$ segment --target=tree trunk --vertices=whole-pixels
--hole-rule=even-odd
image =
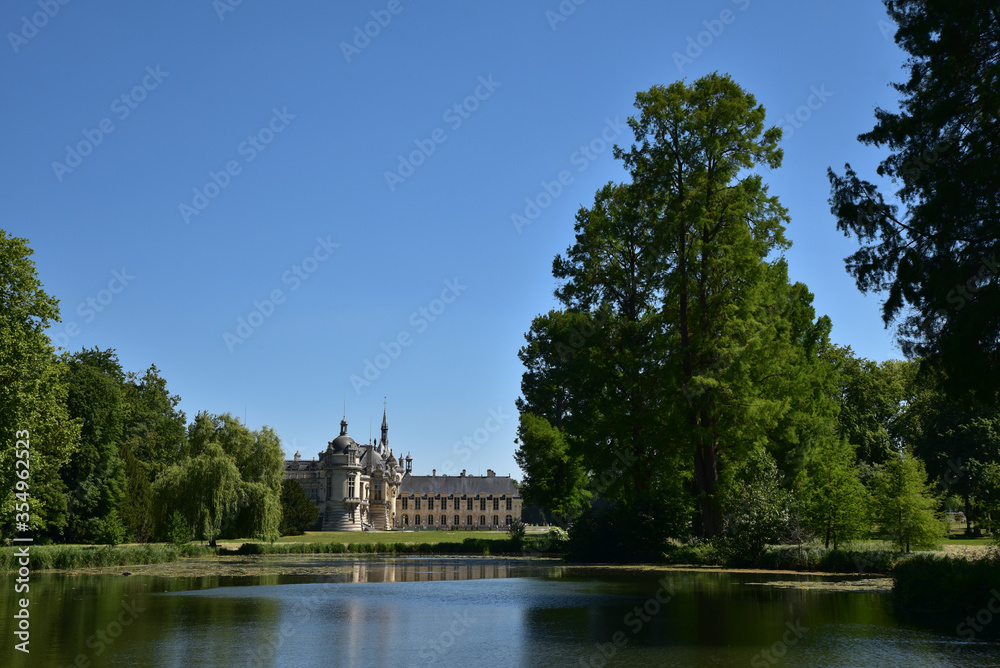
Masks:
[[[716,453],[716,446],[713,438],[709,441],[699,444],[695,456],[695,481],[700,511],[701,536],[706,539],[715,537],[721,530],[721,514],[715,502],[715,489],[718,476]]]

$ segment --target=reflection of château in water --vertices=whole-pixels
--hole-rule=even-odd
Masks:
[[[331,579],[337,582],[351,582],[355,583],[454,581],[519,577],[509,561],[480,560],[478,564],[463,560],[458,563],[454,560],[422,559],[401,559],[382,562],[367,560],[357,561],[349,567],[346,573],[334,575]]]
[[[384,410],[379,441],[361,445],[348,435],[346,415],[340,424],[340,433],[313,461],[303,461],[298,451],[292,460],[286,460],[284,478],[299,481],[310,499],[320,510],[318,528],[325,531],[359,531],[363,529],[418,528],[506,529],[513,519],[521,517],[522,499],[515,483],[509,476],[497,476],[489,469],[486,476],[467,476],[464,470],[459,476],[442,475],[412,476],[412,456],[397,460],[389,445],[387,418]]]

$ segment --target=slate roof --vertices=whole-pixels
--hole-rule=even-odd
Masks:
[[[508,476],[416,476],[410,475],[403,478],[399,490],[399,496],[414,494],[419,495],[495,495],[520,496],[514,481]]]
[[[297,461],[293,460],[285,460],[285,464],[284,471],[313,470],[320,468],[320,462],[308,460],[303,460]]]

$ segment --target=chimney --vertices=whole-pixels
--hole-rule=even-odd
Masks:
[[[432,476],[436,476],[436,469],[432,469]]]
[[[491,469],[487,469],[487,477],[495,477],[495,472]]]
[[[466,470],[464,469],[463,469],[460,474],[463,478],[466,474]]]

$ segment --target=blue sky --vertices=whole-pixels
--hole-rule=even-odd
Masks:
[[[191,419],[198,410],[246,415],[250,427],[275,427],[287,452],[313,457],[337,434],[345,400],[351,435],[361,442],[377,431],[386,397],[393,448],[413,455],[415,472],[519,473],[513,458],[521,365],[515,356],[533,317],[554,307],[551,259],[571,243],[574,214],[603,183],[627,177],[609,146],[632,141],[624,125],[638,90],[726,71],[768,109],[768,123],[785,126],[784,165],[765,178],[791,214],[789,274],[813,290],[817,312],[833,318],[833,339],[874,360],[901,356],[879,318],[879,297],[860,295],[842,265],[855,244],[838,233],[828,207],[827,167],[849,162],[870,178],[880,154],[855,140],[872,126],[875,106],[896,107],[889,81],[903,79],[902,60],[880,2],[654,2],[420,3],[405,0],[331,3],[187,0],[165,3],[12,0],[0,8],[3,142],[7,158],[0,163],[0,228],[30,240],[41,281],[60,302],[63,319],[49,333],[63,348],[116,348],[125,369],[141,371],[155,362]],[[531,216],[529,225],[514,225],[513,215]]]

